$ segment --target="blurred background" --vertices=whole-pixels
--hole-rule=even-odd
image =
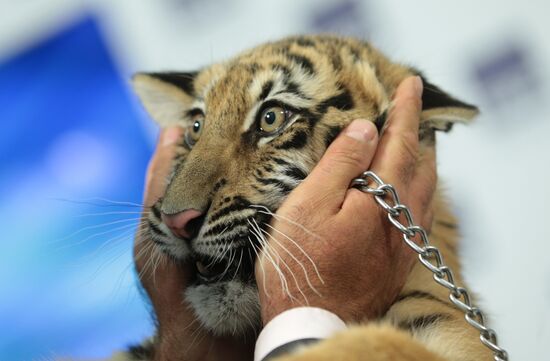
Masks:
[[[467,280],[490,315],[502,343],[514,360],[546,359],[542,342],[550,340],[550,246],[547,232],[550,173],[550,122],[550,45],[548,41],[550,5],[546,0],[517,1],[467,0],[455,2],[432,0],[403,1],[315,0],[299,1],[189,0],[28,0],[24,1],[0,0],[0,245],[0,360],[45,360],[61,357],[84,359],[102,358],[153,333],[147,309],[139,294],[131,261],[132,236],[139,213],[144,171],[158,131],[142,111],[128,86],[129,75],[138,70],[190,70],[228,57],[255,44],[296,33],[333,32],[368,39],[393,59],[421,68],[433,83],[482,108],[482,116],[470,127],[459,126],[439,140],[439,167],[462,226],[463,240],[461,246]]]

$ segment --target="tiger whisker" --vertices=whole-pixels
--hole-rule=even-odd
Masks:
[[[63,246],[57,247],[56,249],[58,252],[68,248],[77,246],[99,236],[108,234],[119,231],[123,231],[128,229],[130,228],[132,229],[136,227],[136,224],[127,224],[122,226],[102,232],[96,233],[89,236],[75,243],[70,243]]]
[[[95,216],[119,215],[124,214],[140,214],[147,215],[153,212],[149,211],[109,211],[109,212],[89,213],[85,214],[81,214],[72,216],[72,218],[79,218]]]
[[[318,239],[322,239],[324,238],[320,236],[311,231],[302,225],[292,220],[287,217],[275,213],[270,210],[266,206],[260,205],[251,205],[250,207],[263,209],[262,210],[258,210],[258,212],[264,214],[269,215],[275,218],[275,219],[284,221],[289,223],[299,228],[308,234]]]
[[[155,255],[156,255],[156,259],[154,263],[153,264],[152,270],[153,278],[153,283],[156,287],[156,276],[158,267],[164,263],[167,259],[167,257],[165,257],[164,253],[160,252],[161,251],[156,250]]]
[[[140,272],[139,274],[139,278],[142,279],[145,274],[151,272],[151,274],[154,270],[153,266],[156,258],[160,252],[157,246],[156,248],[152,242],[151,245],[148,250],[148,257],[146,262],[143,268]],[[153,276],[154,278],[154,274],[152,274]]]
[[[256,236],[262,247],[261,253],[267,257],[274,267],[279,276],[281,282],[282,292],[286,292],[290,299],[295,300],[297,299],[291,294],[286,278],[279,265],[280,257],[278,253],[271,247],[265,238],[261,233],[257,224],[253,218],[254,224],[248,219],[249,223],[252,227],[251,233]],[[274,254],[272,258],[271,252]],[[277,262],[275,261],[274,256],[277,260]]]
[[[142,257],[147,256],[146,261],[142,269],[137,276],[141,279],[143,276],[152,266],[155,251],[156,252],[160,252],[153,242],[152,242],[145,244],[135,257],[135,261],[139,261]]]
[[[227,226],[222,230],[218,236],[222,236],[230,227],[229,225]]]
[[[55,240],[50,243],[51,244],[62,242],[75,236],[78,234],[88,230],[100,228],[116,224],[124,223],[129,222],[133,222],[141,220],[141,216],[137,218],[131,218],[107,222],[101,224],[88,226],[82,228],[63,238]],[[82,243],[78,243],[75,245],[77,245]]]
[[[273,213],[268,207],[261,205],[252,205],[251,207],[263,209],[258,211],[260,213],[266,214],[271,216],[278,220],[282,220],[287,222],[297,227],[305,232],[310,235],[318,239],[322,240],[323,238],[308,229],[304,226],[284,216]],[[312,264],[317,275],[317,276],[323,285],[324,281],[321,276],[315,263],[303,248],[295,241],[269,224],[270,223],[263,222],[265,225],[274,230],[282,235],[294,244],[304,255]]]
[[[258,258],[265,256],[273,265],[280,279],[282,289],[284,290],[286,281],[283,275],[278,266],[270,255],[268,247],[265,241],[260,233],[256,232],[255,227],[250,220],[247,220],[252,228],[251,230],[251,234],[256,237],[256,238],[259,243],[258,249],[256,253]]]
[[[317,289],[312,284],[305,266],[303,264],[297,257],[295,257],[293,253],[271,234],[268,232],[264,230],[262,230],[266,236],[267,236],[274,242],[282,248],[302,269],[306,278],[306,281],[310,288],[319,296],[321,296],[321,295]],[[306,298],[306,302],[307,304],[307,300]]]
[[[140,249],[134,257],[134,261],[138,261],[144,256],[146,252],[149,252],[149,248],[154,247],[154,245],[152,242],[144,245],[143,248]]]
[[[314,261],[313,260],[305,250],[297,242],[287,235],[269,224],[264,222],[264,224],[268,227],[281,235],[294,244],[309,261],[312,265],[315,271],[318,278],[321,282],[323,284],[325,283],[319,272],[317,267]],[[308,282],[309,284],[309,280],[308,278]]]
[[[106,259],[95,271],[92,275],[92,279],[96,277],[104,269],[108,266],[112,264],[122,256],[126,251],[126,249],[123,249],[122,251]],[[120,240],[127,239],[130,237],[130,234],[128,234]]]
[[[238,264],[236,269],[233,275],[232,280],[234,280],[237,275],[242,263],[242,260],[244,251],[241,247],[241,250]]]
[[[260,268],[262,272],[262,277],[264,292],[269,298],[270,296],[270,295],[268,291],[267,292],[266,281],[266,275],[264,267],[262,262],[259,262]],[[256,248],[256,246],[249,236],[248,237],[249,243],[251,244],[253,252],[255,253],[256,257],[256,259],[259,259],[260,256]]]
[[[49,199],[59,201],[72,203],[79,204],[85,204],[100,207],[126,206],[130,207],[149,208],[141,204],[132,202],[118,201],[111,200],[104,198],[98,197],[94,197],[75,200],[65,198],[55,197],[49,197]],[[104,204],[93,203],[93,201],[98,201],[108,203]]]
[[[220,278],[223,278],[226,274],[234,260],[236,252],[235,253],[233,248],[232,250],[231,248],[230,257],[223,272],[220,276]]]
[[[225,248],[222,252],[218,253],[218,255],[214,257],[212,261],[206,266],[208,268],[217,263],[223,260],[226,256],[231,250],[231,248],[229,244],[224,244],[220,247]]]
[[[127,239],[126,238],[131,236],[133,232],[133,229],[126,229],[128,230],[122,232],[120,235],[113,237],[108,240],[104,242],[95,250],[90,254],[85,256],[88,260],[94,257],[104,249],[108,245],[113,245],[119,242],[120,241]]]
[[[300,285],[293,271],[284,259],[284,258],[280,257],[280,259],[284,266],[286,267],[294,281],[295,284],[300,294],[301,294],[305,301],[306,305],[310,305],[309,304],[307,297],[302,290]],[[304,270],[305,273],[305,267],[304,267],[299,260],[275,239],[274,237],[264,230],[262,230],[262,232],[273,240],[287,252]],[[307,272],[306,274],[306,279],[307,277]]]

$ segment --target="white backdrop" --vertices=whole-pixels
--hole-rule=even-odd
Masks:
[[[0,60],[7,58],[56,31],[85,13],[97,15],[124,77],[137,70],[189,70],[229,56],[252,45],[289,34],[326,30],[366,37],[395,60],[417,65],[435,83],[464,99],[479,105],[483,113],[476,124],[468,127],[455,127],[451,135],[440,137],[438,154],[440,170],[461,221],[464,238],[461,245],[467,281],[481,297],[483,307],[490,313],[501,342],[515,360],[549,359],[543,353],[544,341],[550,340],[550,264],[547,260],[550,247],[545,230],[549,213],[546,206],[550,198],[549,144],[550,45],[548,41],[550,4],[542,0],[519,1],[465,0],[458,2],[431,0],[404,1],[394,0],[379,1],[285,0],[274,1],[124,0],[71,1],[67,0],[30,0],[15,3],[11,0],[1,0],[0,6]],[[150,126],[144,124],[144,131],[151,133]]]

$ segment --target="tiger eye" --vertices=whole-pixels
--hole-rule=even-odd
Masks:
[[[287,119],[287,112],[282,107],[278,106],[274,106],[264,110],[261,116],[260,123],[260,130],[266,133],[271,133],[275,132],[281,128],[285,123]]]
[[[185,139],[187,143],[190,147],[194,145],[198,140],[199,139],[203,129],[204,125],[204,116],[202,115],[197,115],[193,117],[191,125],[188,128],[185,135]]]

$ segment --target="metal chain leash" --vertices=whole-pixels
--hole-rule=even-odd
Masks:
[[[495,361],[508,361],[508,353],[498,345],[496,331],[486,326],[485,315],[479,308],[472,304],[469,292],[464,288],[456,285],[452,271],[444,262],[441,253],[438,248],[430,244],[426,230],[421,226],[414,224],[411,212],[408,207],[402,204],[394,187],[390,184],[386,184],[373,171],[366,171],[360,177],[353,180],[351,186],[374,196],[375,201],[386,211],[390,221],[402,234],[405,243],[418,254],[420,262],[433,273],[433,277],[436,282],[450,291],[449,298],[452,303],[465,314],[465,320],[473,327],[480,332],[480,341],[493,352]],[[401,223],[399,218],[404,215],[405,224]],[[420,240],[422,245],[418,245],[414,240]],[[370,187],[373,182],[376,187]]]

